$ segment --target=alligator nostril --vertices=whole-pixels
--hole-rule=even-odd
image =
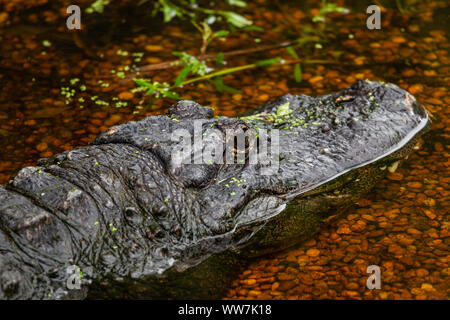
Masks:
[[[133,207],[127,207],[126,209],[125,207],[124,213],[125,219],[130,223],[134,224],[138,224],[142,223],[143,218],[142,217],[137,210]]]
[[[168,212],[168,208],[166,206],[160,205],[157,205],[153,206],[151,211],[154,217],[160,217],[165,216]]]
[[[131,207],[127,207],[125,210],[125,214],[126,218],[133,218],[137,213],[135,209],[136,208]]]
[[[56,279],[58,276],[58,271],[60,271],[56,268],[50,271],[49,272],[48,274],[49,278],[54,279]]]
[[[159,239],[160,239],[164,238],[165,234],[160,228],[155,234],[155,237]]]
[[[147,236],[149,239],[153,239],[155,238],[160,239],[164,238],[166,234],[163,228],[157,223],[153,221],[154,222],[150,222],[146,229]]]
[[[160,250],[160,251],[162,255],[167,256],[169,253],[169,251],[167,247],[165,246],[163,246]]]
[[[180,225],[178,225],[169,232],[177,238],[180,238],[182,235],[182,231]]]

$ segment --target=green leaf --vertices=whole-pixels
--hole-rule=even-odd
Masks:
[[[227,92],[229,92],[235,94],[239,94],[240,92],[240,91],[227,85],[223,84],[223,90]]]
[[[216,61],[216,65],[220,67],[224,65],[224,56],[223,52],[220,52],[217,56]]]
[[[135,79],[137,78],[133,79],[138,86],[143,87],[148,87],[152,85],[147,81],[143,79]]]
[[[90,7],[87,9],[85,10],[89,13],[93,13],[94,11],[98,13],[103,13],[104,11],[104,7],[109,4],[109,1],[107,0],[96,0],[96,1],[92,3]]]
[[[224,84],[223,82],[223,78],[221,77],[216,77],[212,81],[217,91],[221,92],[224,91],[236,94],[239,93],[240,93],[240,91],[233,88]]]
[[[247,6],[247,3],[243,1],[239,0],[227,0],[227,2],[230,6],[231,5],[235,6],[240,7],[242,8]]]
[[[184,67],[191,66],[191,72],[198,75],[203,76],[207,73],[213,70],[207,66],[205,62],[201,61],[199,61],[196,57],[192,56],[185,52],[173,52],[172,54],[176,56],[180,57],[180,61],[181,63]]]
[[[221,30],[219,31],[218,31],[213,34],[213,38],[226,36],[227,34],[228,36],[229,32],[228,30]]]
[[[299,57],[295,50],[292,46],[290,46],[286,48],[287,52],[293,57],[296,59],[299,59]]]
[[[222,77],[217,77],[212,80],[212,81],[217,91],[222,92],[224,90],[223,87],[224,86]]]
[[[321,15],[320,15],[313,17],[312,20],[314,23],[321,22],[325,22],[325,17]]]
[[[163,7],[162,11],[164,15],[164,22],[167,23],[171,21],[176,15],[176,11],[168,7]]]
[[[212,34],[212,36],[208,39],[207,43],[209,44],[210,42],[216,38],[221,38],[229,34],[229,31],[227,30],[221,30],[219,31],[218,31]]]
[[[182,99],[178,94],[169,90],[161,90],[160,93],[165,97],[166,97],[178,100]]]
[[[253,24],[253,22],[252,21],[247,19],[243,16],[234,12],[228,11],[219,11],[220,14],[225,18],[228,23],[238,28],[242,28]]]
[[[187,65],[189,66],[184,67],[177,77],[177,78],[174,84],[174,87],[177,87],[185,80],[189,73],[192,69],[192,65]]]
[[[302,74],[301,65],[298,63],[294,65],[294,77],[297,83],[300,83],[302,80]]]
[[[242,30],[247,31],[254,31],[263,32],[264,30],[264,28],[258,26],[252,25],[242,28]]]
[[[279,63],[282,59],[280,57],[276,57],[271,59],[263,60],[256,62],[255,64],[260,67],[266,67]]]
[[[173,51],[172,54],[176,56],[181,57],[185,54],[185,52]]]
[[[164,17],[164,21],[165,23],[169,22],[176,16],[182,16],[182,13],[180,8],[172,3],[171,1],[165,0],[159,0],[161,7],[160,11],[163,13]]]
[[[148,89],[146,93],[146,95],[151,95],[155,90],[155,85],[143,79],[134,79],[135,83],[140,87]]]

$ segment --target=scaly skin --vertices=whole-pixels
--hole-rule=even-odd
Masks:
[[[387,167],[409,154],[429,124],[427,113],[409,93],[393,85],[367,81],[361,81],[343,91],[317,98],[287,95],[256,110],[249,116],[241,118],[213,117],[212,110],[189,101],[179,102],[170,109],[168,116],[155,116],[113,127],[96,138],[91,145],[75,149],[38,162],[38,166],[23,168],[5,188],[0,186],[0,299],[121,298],[218,298],[247,258],[282,249],[308,238],[328,221],[343,212],[382,177]],[[232,130],[279,129],[280,163],[275,175],[261,175],[262,164],[186,164],[176,167],[170,160],[176,143],[171,140],[171,133],[178,129],[185,129],[192,133],[194,120],[204,121],[201,134],[211,127],[220,131]],[[66,283],[68,278],[67,268],[72,265],[80,267],[83,273],[81,289],[68,290]],[[224,142],[207,138],[203,147]],[[257,145],[249,144],[246,152]]]

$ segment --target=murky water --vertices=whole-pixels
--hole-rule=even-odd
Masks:
[[[431,1],[399,10],[391,4],[382,13],[382,30],[367,30],[365,5],[362,1],[344,2],[352,10],[348,15],[333,14],[322,29],[310,21],[321,1],[311,1],[301,6],[295,1],[264,6],[264,1],[257,1],[244,11],[266,32],[235,33],[225,42],[214,43],[208,52],[230,51],[273,45],[303,37],[318,37],[297,50],[302,60],[302,81],[298,84],[294,79],[292,65],[250,70],[225,76],[226,85],[240,89],[240,93],[217,92],[208,81],[179,90],[182,96],[216,108],[216,114],[231,116],[257,106],[286,93],[315,95],[344,88],[361,79],[382,80],[394,83],[411,92],[433,115],[433,129],[425,138],[423,149],[413,154],[403,166],[378,184],[374,191],[348,212],[347,217],[333,223],[307,243],[284,252],[253,261],[233,284],[225,298],[290,299],[350,298],[365,299],[448,299],[450,290],[449,245],[450,178],[449,171],[449,88],[450,70],[449,64],[448,17],[450,11],[445,2]],[[99,21],[95,32],[81,31],[77,34],[68,32],[51,10],[45,14],[46,23],[40,23],[40,12],[26,12],[18,23],[0,29],[0,183],[4,184],[22,167],[35,164],[37,160],[87,143],[110,126],[164,112],[173,100],[154,100],[129,92],[134,87],[132,67],[173,60],[172,51],[185,51],[198,55],[201,38],[193,28],[183,24],[174,24],[161,28],[159,21],[149,22],[143,16],[131,19],[133,12],[114,19],[116,25],[108,26],[107,21]],[[287,60],[292,59],[284,48],[227,57],[228,66],[243,65],[278,56]],[[381,267],[382,287],[379,291],[366,289],[367,266],[374,264]],[[173,81],[178,69],[168,68],[145,74],[156,81]],[[133,53],[144,52],[141,62]],[[92,59],[92,54],[101,54],[103,59]],[[97,101],[106,101],[110,106],[104,106]],[[68,92],[69,100],[60,91]]]

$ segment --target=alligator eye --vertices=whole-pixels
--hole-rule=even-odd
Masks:
[[[226,142],[227,152],[231,151],[232,159],[227,159],[228,161],[231,160],[235,163],[240,164],[244,164],[248,163],[249,159],[250,152],[254,147],[256,152],[258,152],[259,144],[259,139],[258,135],[256,131],[247,127],[248,126],[244,126],[239,128],[235,131],[231,137],[226,137],[227,141]]]

